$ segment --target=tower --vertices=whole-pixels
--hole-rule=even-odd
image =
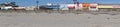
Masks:
[[[39,7],[38,3],[39,5],[39,1],[37,0],[36,3],[37,6],[36,6],[39,11]]]

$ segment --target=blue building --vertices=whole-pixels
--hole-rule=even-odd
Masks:
[[[49,5],[44,5],[40,6],[41,9],[48,10],[59,10],[60,5],[54,4],[47,4]]]

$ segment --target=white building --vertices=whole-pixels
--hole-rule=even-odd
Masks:
[[[26,7],[25,10],[35,10],[35,6],[29,6],[31,7]]]
[[[1,10],[6,10],[13,9],[13,7],[11,6],[3,6],[2,5]]]

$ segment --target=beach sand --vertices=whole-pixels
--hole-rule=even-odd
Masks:
[[[119,24],[120,26],[120,15],[115,15],[101,14],[96,15],[90,14],[71,14],[73,13],[66,14],[52,13],[51,14],[45,13],[0,13],[0,27],[120,27]]]

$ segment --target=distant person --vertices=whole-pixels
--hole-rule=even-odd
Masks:
[[[0,9],[1,11],[1,7]]]

